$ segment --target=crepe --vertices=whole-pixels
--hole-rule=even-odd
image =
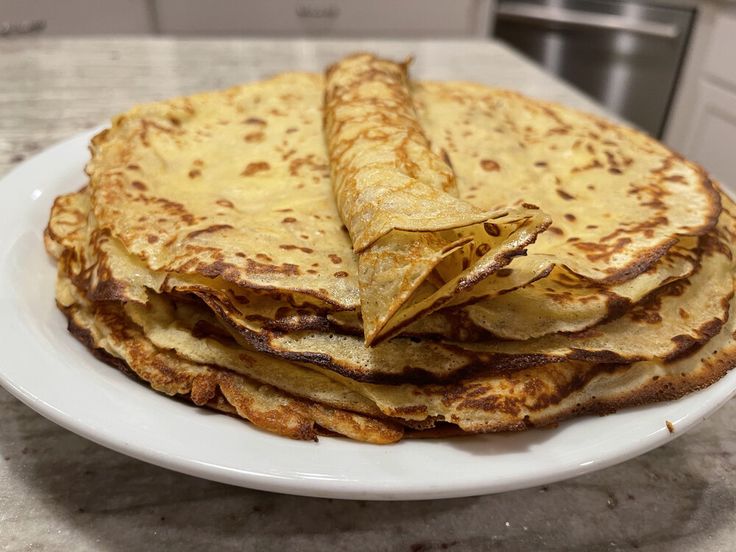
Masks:
[[[720,196],[705,171],[645,134],[556,104],[530,99],[512,91],[495,90],[472,83],[417,83],[412,92],[423,126],[435,148],[446,152],[456,174],[460,195],[483,209],[533,200],[551,216],[553,224],[529,249],[529,254],[544,253],[554,255],[557,261],[574,273],[591,280],[610,283],[624,281],[642,273],[683,236],[702,235],[714,226],[720,212]]]
[[[360,339],[354,336],[305,331],[260,336],[248,328],[248,321],[234,314],[229,303],[210,296],[202,299],[252,346],[293,360],[312,362],[357,380],[379,382],[404,381],[451,380],[470,372],[486,370],[498,372],[572,359],[600,362],[624,363],[650,359],[675,359],[708,341],[726,320],[733,287],[730,277],[730,256],[718,243],[710,245],[702,267],[692,278],[672,283],[656,293],[639,308],[632,308],[623,317],[579,333],[560,334],[519,342],[489,340],[476,343],[466,343],[396,338],[370,349],[364,347]]]
[[[432,427],[439,422],[451,422],[466,432],[511,431],[543,426],[582,414],[606,414],[621,408],[665,400],[672,400],[713,383],[736,365],[736,313],[731,312],[727,322],[709,342],[708,349],[673,362],[657,360],[622,365],[570,361],[495,375],[479,375],[446,385],[385,385],[364,383],[339,376],[330,371],[298,366],[250,352],[253,361],[245,365],[236,361],[239,346],[204,337],[194,338],[186,328],[204,315],[194,307],[178,318],[172,310],[167,313],[158,309],[159,316],[154,319],[143,307],[135,306],[138,320],[146,324],[145,329],[160,346],[175,346],[177,353],[209,362],[218,362],[263,381],[277,382],[299,388],[298,394],[313,400],[328,388],[333,396],[346,396],[348,390],[359,394],[364,399],[342,404],[345,408],[361,410],[366,399],[384,414],[404,423],[424,428]]]
[[[399,64],[367,54],[359,54],[344,59],[327,70],[324,113],[326,138],[335,197],[341,217],[349,232],[358,261],[358,280],[366,345],[378,343],[423,314],[431,313],[484,280],[522,252],[551,222],[533,206],[518,210],[483,211],[458,198],[454,174],[448,165],[432,151],[415,112],[409,90],[407,63]]]
[[[104,302],[92,307],[62,274],[56,297],[69,317],[74,334],[89,346],[105,352],[102,359],[128,369],[163,393],[189,396],[193,402],[228,412],[234,411],[262,428],[293,438],[314,439],[320,426],[352,438],[377,443],[393,442],[403,434],[399,424],[427,430],[440,422],[451,422],[467,433],[520,430],[547,425],[569,417],[587,413],[607,413],[626,406],[673,399],[714,382],[736,364],[736,318],[732,312],[728,322],[709,343],[709,351],[674,362],[650,361],[629,365],[568,362],[493,376],[477,376],[447,385],[381,385],[362,383],[322,370],[300,366],[245,349],[217,328],[217,320],[200,305],[189,301],[175,302],[162,296],[154,297],[145,305],[130,303],[123,309],[116,303]],[[395,420],[378,419],[383,415]]]
[[[349,313],[351,331],[361,327],[357,260],[349,237],[343,229],[333,196],[322,126],[323,79],[316,75],[286,74],[259,83],[140,107],[116,119],[112,129],[95,138],[89,167],[91,196],[99,229],[121,243],[128,252],[161,277],[174,273],[180,277],[225,282],[237,286],[242,297],[255,290],[272,291],[301,305],[314,305],[323,321],[335,313]],[[554,224],[523,257],[471,289],[488,289],[467,301],[477,302],[487,296],[493,311],[493,299],[546,275],[559,262],[555,273],[577,278],[575,285],[590,291],[590,281],[568,270],[578,256],[605,280],[619,266],[630,266],[624,276],[644,273],[688,232],[697,236],[707,231],[717,217],[718,199],[702,171],[639,135],[610,126],[599,127],[595,118],[505,92],[469,84],[425,83],[413,85],[412,95],[421,124],[435,148],[450,153],[460,198],[484,209],[528,201],[553,214]],[[537,165],[536,154],[521,155],[519,143],[551,153],[564,147],[563,139],[585,145],[576,149],[574,161],[595,166],[598,159],[587,151],[609,151],[617,139],[624,156],[648,159],[649,166],[641,168],[638,162],[617,170],[623,174],[592,169],[597,182],[614,182],[580,204],[619,205],[627,219],[596,212],[595,217],[568,212],[574,204],[543,183],[559,177]],[[690,207],[683,216],[677,204],[665,224],[646,229],[660,214],[616,183],[626,181],[631,166],[633,177],[666,164],[670,167],[658,184],[666,209],[671,198],[683,198]],[[560,304],[541,298],[555,320],[571,320],[567,325],[549,330],[581,330],[616,314],[621,302],[614,291],[612,300],[581,301]],[[630,243],[614,256],[598,255],[592,263],[572,238],[587,232],[586,244],[639,227],[644,240],[625,234]],[[471,336],[477,335],[476,328],[509,338],[523,339],[544,333],[541,327],[532,332],[501,330],[491,317],[475,315],[463,324]],[[633,303],[663,283],[687,274],[691,269],[681,263],[670,272],[666,264],[655,279],[643,280],[629,300]],[[536,142],[506,120],[527,109],[537,117],[544,140]],[[479,151],[513,151],[513,169],[485,170]],[[456,143],[471,138],[460,136],[449,121],[469,126],[474,145],[461,150]],[[550,125],[548,112],[570,119],[567,135]],[[449,334],[457,325],[435,320],[432,325]],[[562,176],[581,175],[570,162]],[[499,115],[490,109],[498,103],[502,108]],[[540,186],[519,183],[524,177]],[[536,305],[536,297],[522,304]],[[567,232],[563,240],[556,232]]]
[[[305,322],[312,314],[300,315],[291,326],[273,327],[268,324],[268,309],[275,313],[284,308],[283,303],[268,297],[241,296],[215,282],[189,281],[180,274],[147,273],[141,261],[133,262],[123,249],[113,247],[114,241],[107,233],[94,227],[94,216],[90,215],[87,227],[95,238],[86,242],[96,244],[82,253],[89,266],[77,269],[90,298],[145,301],[146,289],[162,292],[194,293],[208,305],[251,347],[295,361],[309,362],[332,369],[338,373],[366,382],[415,381],[448,381],[479,370],[505,371],[570,359],[610,362],[630,362],[659,358],[674,358],[705,342],[716,333],[725,319],[733,289],[729,278],[730,253],[720,238],[710,237],[685,260],[702,265],[689,278],[676,281],[661,289],[645,303],[591,332],[564,334],[516,343],[490,340],[474,344],[449,341],[418,341],[414,338],[393,340],[368,349],[356,334],[337,335],[328,327],[320,326],[320,318],[309,327]],[[433,332],[441,335],[443,327],[453,324],[453,317],[447,313]],[[65,220],[64,207],[70,200],[60,201],[59,220]],[[71,219],[80,221],[85,215],[77,213]],[[79,210],[86,200],[80,199]],[[120,266],[126,269],[119,275]]]
[[[492,299],[475,303],[466,307],[465,312],[471,326],[483,329],[493,336],[508,339],[524,340],[561,332],[580,332],[597,324],[620,316],[654,290],[667,284],[689,276],[696,270],[699,260],[698,240],[693,237],[687,237],[679,240],[664,256],[635,278],[611,285],[601,285],[576,276],[564,268],[558,266],[543,280],[531,283],[511,293],[500,295]]]
[[[333,432],[369,442],[394,442],[403,436],[511,430],[547,424],[584,412],[606,412],[619,407],[672,398],[713,382],[733,365],[733,253],[736,208],[701,169],[643,135],[562,107],[470,83],[410,83],[404,65],[357,54],[337,64],[327,75],[283,74],[266,81],[133,108],[93,139],[86,188],[56,199],[45,234],[46,249],[60,260],[57,298],[76,335],[106,360],[131,371],[158,390],[239,415],[268,430],[298,439]]]
[[[63,274],[63,267],[57,286],[57,301],[69,320],[69,331],[93,351],[98,358],[151,385],[158,392],[187,399],[195,404],[238,415],[261,429],[294,439],[305,440],[317,440],[318,433],[334,433],[362,441],[378,444],[387,444],[401,439],[404,429],[397,423],[355,413],[321,403],[301,400],[278,389],[237,373],[216,366],[189,361],[166,348],[156,347],[135,324],[126,317],[120,304],[112,302],[92,303],[85,300]]]

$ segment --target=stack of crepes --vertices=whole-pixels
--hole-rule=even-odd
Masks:
[[[92,140],[87,187],[56,199],[46,233],[47,250],[58,259],[57,303],[68,317],[70,331],[102,359],[137,376],[158,391],[245,418],[260,428],[293,438],[314,439],[320,432],[376,443],[391,443],[405,436],[435,436],[515,430],[544,426],[582,413],[607,413],[622,407],[675,398],[713,383],[734,365],[736,318],[729,314],[733,289],[734,206],[702,169],[643,134],[561,106],[466,82],[410,82],[405,64],[360,54],[341,60],[323,75],[291,73],[225,90],[135,107]]]

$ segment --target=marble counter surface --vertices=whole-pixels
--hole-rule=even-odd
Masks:
[[[45,420],[0,389],[0,550],[203,550],[403,550],[416,552],[434,550],[698,550],[703,552],[733,550],[736,546],[736,431],[729,421],[736,408],[734,401],[682,438],[630,462],[566,482],[500,495],[439,501],[376,503],[291,497],[225,486],[154,467],[98,446]],[[134,103],[233,84],[289,69],[318,70],[347,51],[372,49],[393,56],[416,55],[415,76],[474,80],[508,87],[594,111],[599,109],[589,100],[498,44],[473,42],[320,42],[296,41],[106,40],[0,40],[0,174],[56,141],[100,123]]]

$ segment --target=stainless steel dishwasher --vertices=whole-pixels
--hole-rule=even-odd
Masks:
[[[599,0],[499,0],[496,15],[495,36],[511,45],[542,65],[549,71],[572,83],[620,115],[656,137],[660,137],[664,128],[695,15],[695,9],[658,4],[651,5],[625,1]]]

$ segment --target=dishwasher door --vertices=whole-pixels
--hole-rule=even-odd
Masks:
[[[626,1],[586,0],[499,0],[496,16],[495,36],[511,45],[542,65],[549,71],[572,83],[598,100],[611,110],[656,137],[661,137],[677,81],[695,14],[693,9],[642,4]]]

